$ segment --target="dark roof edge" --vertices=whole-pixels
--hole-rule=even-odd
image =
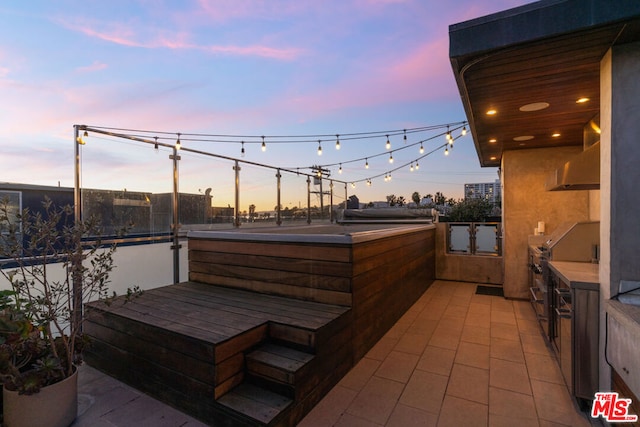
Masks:
[[[513,45],[583,30],[594,27],[640,18],[640,1],[636,0],[543,0],[449,26],[450,58],[476,54]]]

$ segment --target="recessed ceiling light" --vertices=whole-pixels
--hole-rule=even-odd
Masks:
[[[498,158],[496,156],[492,156],[491,155],[490,160],[495,160]]]
[[[497,110],[493,109],[491,109],[486,112],[487,115],[493,115],[497,114]]]
[[[586,97],[584,97],[577,99],[576,102],[577,103],[579,104],[588,102],[590,99]]]
[[[514,141],[527,141],[535,138],[531,135],[524,135],[522,136],[518,136],[513,138]]]
[[[547,108],[551,105],[550,104],[546,102],[534,102],[536,103],[532,103],[524,105],[519,108],[520,111],[525,112],[530,112],[542,110]]]
[[[557,133],[553,133],[551,136],[554,138],[560,137],[561,135],[562,134],[555,132]]]
[[[492,139],[489,139],[489,143],[496,143],[497,141],[498,140],[494,138],[490,138]]]

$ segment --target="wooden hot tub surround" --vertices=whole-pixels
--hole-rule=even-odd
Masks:
[[[431,225],[387,227],[348,226],[286,227],[270,230],[241,230],[229,232],[190,232],[189,237],[189,282],[154,289],[128,304],[116,303],[109,307],[91,303],[87,308],[89,319],[86,330],[95,342],[86,358],[89,363],[134,386],[213,425],[295,425],[382,336],[418,298],[435,278],[435,227]]]

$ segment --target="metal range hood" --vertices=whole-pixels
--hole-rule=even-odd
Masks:
[[[548,176],[545,187],[547,191],[580,190],[600,189],[600,143],[598,142],[589,147],[566,163],[563,167],[557,169]]]

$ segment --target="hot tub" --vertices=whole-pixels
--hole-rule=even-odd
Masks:
[[[411,225],[371,224],[327,225],[314,225],[239,229],[227,231],[192,231],[188,232],[189,262],[189,279],[193,281],[324,303],[352,307],[354,354],[357,361],[417,299],[434,280],[435,264],[435,226],[431,224]]]

